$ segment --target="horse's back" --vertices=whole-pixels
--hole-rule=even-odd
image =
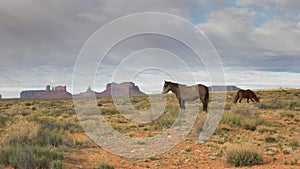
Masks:
[[[192,96],[198,93],[198,87],[196,86],[190,86],[182,85],[181,87],[180,85],[180,90],[182,93],[183,94],[188,96]]]

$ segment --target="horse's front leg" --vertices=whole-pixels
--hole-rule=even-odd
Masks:
[[[251,101],[254,102],[256,102],[252,99],[254,98],[250,98]]]
[[[241,102],[243,98],[244,97],[240,97],[239,99],[239,103],[241,103]]]

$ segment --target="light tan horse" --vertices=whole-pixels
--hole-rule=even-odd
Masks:
[[[178,100],[181,109],[185,109],[185,101],[192,101],[197,99],[199,97],[203,105],[203,111],[207,111],[209,99],[209,91],[207,86],[201,84],[190,86],[188,86],[180,84],[167,81],[165,81],[163,89],[162,94],[165,94],[171,91],[173,92]]]

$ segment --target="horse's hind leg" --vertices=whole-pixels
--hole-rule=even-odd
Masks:
[[[183,109],[185,109],[185,103],[182,99],[180,103],[180,108]]]
[[[204,103],[203,101],[203,111],[207,112],[207,107],[208,107],[207,103]]]
[[[249,98],[247,98],[247,103],[249,103]]]

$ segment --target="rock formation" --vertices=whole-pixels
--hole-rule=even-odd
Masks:
[[[146,94],[140,91],[138,86],[137,86],[132,82],[124,82],[124,83],[117,84],[119,83],[110,83],[106,85],[106,89],[104,91],[100,92],[96,92],[94,91],[89,87],[86,92],[81,93],[73,96],[78,97],[83,97],[87,98],[92,97],[104,97],[121,96],[125,96],[130,95],[128,96],[138,95],[142,95]]]
[[[213,91],[236,91],[240,89],[241,88],[239,88],[235,86],[212,86],[208,88],[210,89],[208,90]]]
[[[73,97],[88,98],[96,98],[94,97],[98,94],[100,94],[96,92],[91,89],[91,87],[88,87],[87,91],[85,92],[84,92],[77,94],[73,95]]]
[[[130,95],[128,96],[138,95],[142,95],[146,94],[140,91],[138,86],[137,86],[132,82],[125,82],[123,83],[118,84],[116,83],[110,83],[106,85],[106,89],[102,92],[96,94],[97,97],[103,97],[120,96],[125,96]]]
[[[20,94],[20,98],[70,98],[72,97],[71,93],[67,92],[66,87],[67,86],[57,86],[52,88],[52,90],[50,90],[50,85],[47,85],[46,88],[46,90],[32,90],[22,91]]]

